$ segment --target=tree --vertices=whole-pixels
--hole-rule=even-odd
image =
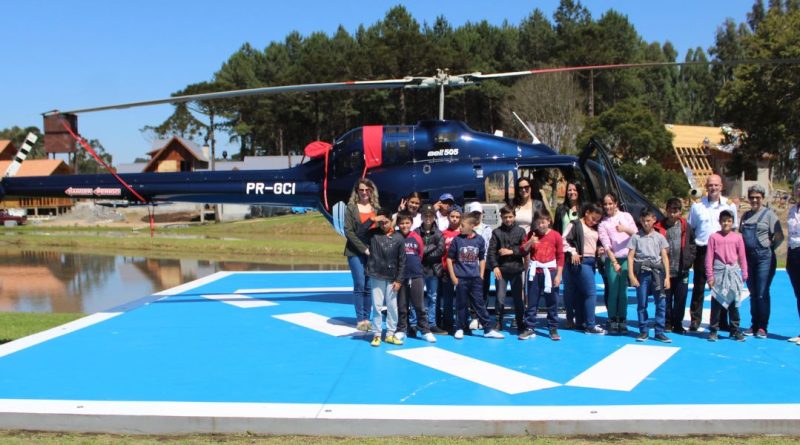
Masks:
[[[28,134],[29,133],[33,133],[38,137],[37,141],[32,148],[28,156],[28,159],[34,159],[45,158],[46,154],[44,148],[44,138],[43,134],[39,128],[34,126],[23,128],[14,125],[13,127],[0,130],[0,139],[11,141],[17,149],[21,148]]]
[[[86,174],[107,173],[106,169],[85,149],[82,147],[76,152],[75,173],[78,174]],[[112,156],[108,153],[106,151],[102,144],[97,139],[93,139],[87,142],[95,152],[107,165],[112,166]]]
[[[513,116],[512,112],[516,112],[525,121],[530,122],[538,139],[562,153],[573,152],[577,135],[581,132],[584,118],[581,110],[584,98],[573,75],[568,73],[554,73],[519,80],[511,89],[502,107],[504,128],[509,135],[523,140],[529,137],[528,133],[522,128]]]

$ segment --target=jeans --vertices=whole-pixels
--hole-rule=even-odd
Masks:
[[[666,317],[675,332],[679,332],[683,330],[683,321],[685,312],[688,289],[688,271],[682,275],[670,276],[670,289],[665,289],[666,299]]]
[[[372,322],[373,334],[376,336],[381,336],[383,319],[382,311],[385,309],[387,313],[386,318],[387,336],[393,336],[396,330],[398,317],[397,292],[392,289],[393,282],[391,281],[372,278]]]
[[[547,270],[547,272],[535,275],[532,280],[528,280],[528,303],[524,319],[526,328],[533,329],[536,324],[538,307],[540,298],[544,297],[547,308],[548,329],[556,329],[558,326],[557,303],[558,299],[558,287],[552,285],[551,292],[545,292],[545,278],[544,273],[550,273],[552,281],[556,275],[556,270]]]
[[[421,315],[415,322],[419,331],[424,335],[430,332],[428,322],[427,311],[423,304],[423,290],[424,282],[422,277],[418,277],[403,280],[398,296],[397,305],[398,303],[398,314],[399,318],[396,331],[405,333],[410,323],[409,310],[409,303]]]
[[[608,316],[610,320],[615,320],[622,323],[627,317],[627,299],[628,277],[628,267],[627,258],[617,258],[617,261],[621,267],[620,271],[616,272],[611,261],[607,260],[605,270],[607,280],[608,298],[606,303],[608,311]]]
[[[477,318],[483,327],[485,333],[491,331],[494,326],[489,316],[483,296],[483,280],[479,277],[466,277],[462,278],[458,278],[458,283],[456,286],[456,303],[457,323],[455,329],[458,330],[469,331],[468,307],[468,303],[471,303],[476,313]]]
[[[593,257],[584,257],[580,265],[568,264],[565,268],[568,272],[565,282],[565,295],[570,292],[574,299],[574,306],[575,310],[576,326],[588,329],[594,328],[595,324],[596,292],[596,287],[594,278],[596,259]]]
[[[433,275],[429,276],[424,276],[423,279],[425,288],[424,299],[424,306],[427,311],[427,318],[429,327],[436,326],[437,320],[436,314],[437,304],[437,296],[439,284],[439,277]],[[413,306],[410,309],[408,318],[409,324],[413,326],[417,323],[417,316],[416,311]]]
[[[652,294],[654,298],[654,303],[656,308],[655,319],[655,335],[663,334],[665,329],[666,298],[663,285],[663,272],[643,271],[636,277],[640,285],[636,288],[637,300],[637,309],[639,328],[640,333],[649,332],[647,307],[648,299],[648,295]]]
[[[507,285],[510,281],[511,287],[511,294],[513,301],[517,327],[521,332],[524,328],[523,314],[525,313],[523,298],[523,273],[519,272],[506,273],[501,271],[501,278],[495,280],[496,293],[497,301],[495,309],[495,317],[498,324],[502,324],[504,314]]]
[[[751,327],[754,332],[760,329],[767,330],[770,314],[770,287],[776,271],[776,256],[770,247],[765,248],[747,249],[746,254],[748,269],[748,275],[747,286],[750,293],[750,299]]]
[[[441,321],[437,325],[442,328],[449,331],[454,330],[454,314],[455,292],[455,288],[453,284],[450,280],[449,276],[445,276],[441,278],[439,289],[437,304],[441,309],[437,311],[441,314]]]
[[[366,269],[367,259],[366,255],[361,255],[357,256],[347,256],[348,265],[350,269],[353,281],[353,299],[356,315],[356,321],[361,322],[370,319],[371,295],[369,279],[366,275]]]
[[[792,249],[790,248],[787,253],[787,263],[786,267],[794,292],[797,303],[797,310],[799,318],[800,316],[800,247]]]

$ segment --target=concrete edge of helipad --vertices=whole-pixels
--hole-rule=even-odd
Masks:
[[[619,406],[542,406],[535,407],[493,406],[426,406],[226,403],[174,402],[126,402],[47,400],[0,400],[0,429],[132,434],[155,434],[252,433],[270,435],[381,436],[499,436],[554,435],[565,436],[615,434],[666,435],[771,435],[800,436],[800,404],[750,405],[641,405]]]

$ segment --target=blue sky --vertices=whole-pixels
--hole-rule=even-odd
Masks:
[[[3,31],[0,37],[0,129],[14,126],[42,125],[41,112],[54,109],[65,110],[166,97],[189,84],[210,79],[228,57],[247,41],[260,50],[296,29],[305,36],[316,30],[332,34],[341,23],[352,34],[360,24],[369,25],[383,18],[387,10],[400,2],[372,0],[345,1],[301,0],[272,2],[251,0],[209,1],[142,0],[123,2],[76,0],[69,2],[27,0],[3,2]],[[713,44],[716,29],[727,17],[742,22],[753,4],[753,0],[673,0],[669,2],[638,0],[584,0],[595,19],[611,8],[627,15],[645,41],[671,41],[680,53],[680,61],[687,49],[699,46],[706,49]],[[84,114],[79,117],[79,130],[85,138],[99,139],[114,157],[114,163],[129,162],[148,151],[150,144],[139,132],[140,127],[161,123],[172,112],[171,105]],[[418,21],[431,23],[441,14],[455,27],[469,21],[485,20],[499,25],[505,20],[516,25],[538,7],[551,19],[559,0],[524,1],[428,0],[403,3]]]

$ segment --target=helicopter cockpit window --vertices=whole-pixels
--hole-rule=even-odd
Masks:
[[[393,165],[404,164],[411,159],[408,140],[400,140],[392,140],[385,142],[383,153],[383,164],[388,165]]]
[[[545,208],[553,215],[558,205],[564,202],[566,191],[566,186],[569,181],[573,181],[575,177],[575,172],[568,168],[564,169],[555,167],[545,168],[526,168],[520,167],[518,176],[528,178],[532,186],[532,197],[542,202]]]
[[[441,132],[435,135],[435,143],[439,144],[446,143],[450,143],[454,142],[458,140],[458,134],[454,132]]]

